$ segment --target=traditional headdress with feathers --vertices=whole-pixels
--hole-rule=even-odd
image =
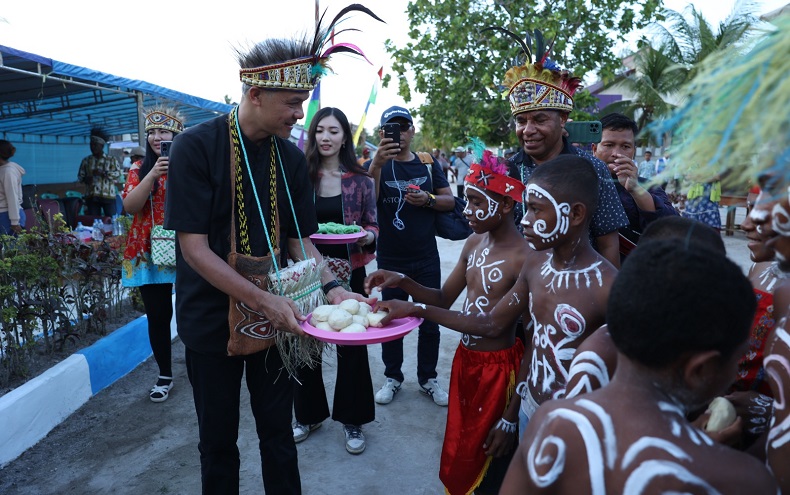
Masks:
[[[530,47],[532,39],[529,32],[523,40],[516,34],[504,28],[492,26],[485,28],[481,32],[492,30],[501,32],[514,39],[520,45],[526,58],[522,66],[517,58],[512,67],[508,70],[500,87],[504,90],[504,94],[509,101],[513,115],[536,110],[552,109],[569,112],[573,109],[573,95],[580,87],[582,81],[566,70],[562,70],[552,61],[548,57],[554,41],[546,47],[542,33],[537,28],[534,32],[534,50],[535,56],[541,55],[540,61],[532,62],[533,51]]]
[[[471,165],[464,181],[468,184],[475,186],[481,189],[494,192],[503,196],[508,196],[517,202],[522,202],[522,194],[525,188],[524,184],[508,175],[508,167],[507,162],[494,155],[490,150],[484,150],[482,158],[479,162]]]
[[[332,44],[325,49],[327,43],[331,43],[332,37],[345,31],[359,31],[350,27],[333,34],[335,27],[341,22],[347,20],[343,16],[354,11],[361,11],[379,21],[384,22],[369,9],[360,4],[352,4],[341,10],[328,25],[323,26],[326,10],[317,22],[313,38],[298,41],[292,40],[270,40],[269,42],[291,45],[292,58],[285,60],[279,60],[274,63],[248,68],[241,68],[240,73],[240,80],[245,84],[258,87],[299,90],[308,91],[314,89],[320,77],[331,70],[328,65],[329,55],[338,52],[345,52],[355,54],[367,59],[362,51],[356,45],[349,43]]]
[[[179,110],[175,106],[163,105],[157,105],[143,110],[145,117],[145,131],[147,132],[152,129],[159,129],[168,130],[175,133],[181,133],[184,129],[184,118]]]
[[[735,46],[709,56],[701,63],[696,76],[684,90],[690,97],[671,117],[654,125],[660,133],[670,132],[675,136],[672,145],[674,156],[661,176],[685,175],[693,180],[706,181],[728,171],[726,181],[728,185],[737,186],[755,182],[763,174],[770,174],[780,184],[790,185],[790,124],[786,112],[790,105],[790,14],[785,14],[772,21],[773,25],[750,44],[751,48],[746,52],[743,45]]]

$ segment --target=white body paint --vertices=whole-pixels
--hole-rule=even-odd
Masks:
[[[549,253],[547,258],[542,266],[541,273],[544,279],[550,278],[545,287],[549,289],[550,292],[555,293],[562,288],[566,289],[570,288],[571,279],[574,283],[576,289],[581,288],[580,282],[584,282],[585,288],[590,288],[594,278],[597,282],[599,287],[603,285],[602,274],[600,269],[601,261],[597,261],[588,267],[576,270],[557,270],[552,266],[553,254]]]
[[[575,355],[569,370],[569,382],[573,381],[577,375],[584,375],[572,390],[566,391],[565,398],[569,399],[585,393],[590,393],[593,389],[590,377],[595,378],[598,382],[598,388],[602,388],[608,384],[610,379],[609,371],[604,360],[596,353],[592,351],[585,351]]]
[[[644,436],[631,443],[623,442],[624,453],[619,450],[615,425],[611,417],[598,403],[583,398],[575,401],[572,406],[555,409],[547,414],[528,450],[526,460],[528,475],[537,487],[550,489],[560,478],[577,476],[578,465],[567,464],[568,447],[563,437],[546,431],[561,423],[575,432],[570,435],[580,438],[584,445],[590,486],[580,488],[580,493],[603,495],[610,493],[643,494],[656,492],[654,482],[673,478],[682,484],[680,491],[671,493],[705,493],[711,495],[720,494],[718,490],[692,471],[695,459],[671,438]],[[673,404],[659,403],[663,418],[675,439],[690,438],[696,443],[707,435],[692,426],[677,428],[681,423],[686,423],[681,409]],[[608,473],[616,473],[626,480],[622,487],[607,486]],[[638,461],[647,453],[649,458],[643,461]]]
[[[488,297],[492,287],[502,282],[504,276],[500,267],[506,260],[489,260],[490,248],[485,248],[478,254],[478,250],[474,250],[468,257],[467,262],[467,272],[471,270],[479,270],[480,274],[480,279],[483,293],[476,296],[473,301],[470,300],[469,291],[463,305],[463,311],[467,314],[477,313],[482,313],[488,310],[491,303]],[[475,341],[483,337],[463,334],[461,341],[463,345],[470,348],[475,346]]]

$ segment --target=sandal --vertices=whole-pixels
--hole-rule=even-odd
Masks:
[[[173,382],[172,377],[159,375],[157,384],[150,390],[149,396],[152,402],[163,402],[168,399],[169,392],[173,387]],[[159,385],[159,381],[168,381],[168,379],[170,383],[163,385]]]

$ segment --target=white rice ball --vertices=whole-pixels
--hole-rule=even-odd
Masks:
[[[353,323],[359,324],[365,327],[367,327],[368,323],[367,316],[353,315],[352,317]]]
[[[320,305],[313,310],[312,315],[312,319],[316,321],[328,321],[329,316],[336,308],[332,305]]]
[[[342,329],[353,323],[352,315],[349,312],[342,309],[336,308],[331,312],[327,321],[330,326],[335,329],[338,330]]]
[[[340,330],[341,333],[359,333],[366,332],[366,327],[357,323],[353,323]]]
[[[348,312],[352,315],[357,314],[360,306],[358,301],[354,299],[346,299],[341,302],[338,306],[339,308]]]
[[[378,311],[374,313],[368,313],[367,316],[369,326],[374,327],[381,327],[383,326],[381,322],[388,313]]]
[[[313,326],[317,329],[324,331],[336,332],[337,330],[331,327],[327,322],[323,321],[324,322],[319,322]]]

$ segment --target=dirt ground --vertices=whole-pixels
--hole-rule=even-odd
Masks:
[[[189,382],[185,374],[183,345],[177,339],[174,343],[175,386],[168,401],[157,405],[148,399],[147,393],[157,374],[153,360],[149,359],[132,372],[95,396],[41,441],[0,471],[0,494],[200,494],[200,475],[196,420]],[[376,420],[362,428],[368,439],[367,451],[357,457],[345,452],[342,426],[329,420],[298,447],[303,490],[306,495],[369,494],[400,494],[431,495],[444,493],[437,473],[447,411],[420,393],[415,377],[417,334],[411,333],[405,339],[404,387],[391,404],[376,407]],[[261,493],[260,464],[252,418],[244,387],[238,446],[241,452],[241,493]],[[458,344],[459,334],[443,328],[438,372],[440,384],[447,386],[453,353]],[[446,278],[458,258],[463,243],[438,240],[442,261],[442,273]],[[749,264],[743,233],[724,238],[731,257],[745,269]],[[374,389],[380,387],[384,380],[379,345],[368,346]],[[330,356],[325,362],[324,374],[328,395],[332,397],[335,361]]]

